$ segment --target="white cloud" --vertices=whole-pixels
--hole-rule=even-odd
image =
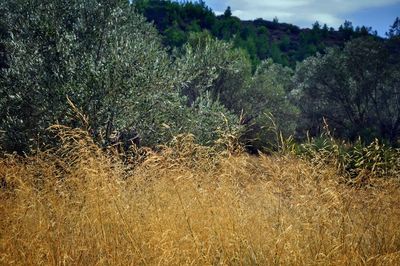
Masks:
[[[295,8],[301,6],[303,6],[309,4],[310,0],[290,0],[270,1],[264,1],[244,0],[230,0],[232,1],[227,1],[232,3],[232,5],[241,5],[249,7],[258,8],[280,8],[278,9],[287,8]]]
[[[396,3],[400,3],[400,0],[224,0],[225,6],[231,6],[232,14],[246,20],[258,18],[263,18],[271,21],[274,17],[278,17],[280,21],[287,22],[303,26],[311,26],[312,23],[318,20],[321,23],[326,23],[330,26],[336,27],[343,23],[347,14],[367,8],[388,6]],[[224,10],[217,10],[218,14]]]
[[[310,16],[312,22],[318,21],[322,23],[326,23],[328,25],[333,26],[337,26],[343,23],[343,20],[333,15],[325,13],[315,13]],[[307,20],[307,18],[304,18],[304,20]]]
[[[242,19],[247,20],[252,20],[256,18],[264,18],[272,20],[272,18],[277,17],[282,21],[288,21],[288,19],[292,18],[295,14],[289,12],[277,11],[273,11],[269,10],[265,11],[261,10],[233,10],[232,14]]]

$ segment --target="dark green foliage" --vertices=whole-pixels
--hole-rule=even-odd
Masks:
[[[275,63],[271,60],[261,62],[250,82],[248,87],[238,99],[244,113],[244,121],[247,126],[247,131],[241,138],[252,151],[257,150],[276,149],[276,133],[281,134],[286,138],[294,134],[296,127],[296,122],[298,113],[298,109],[291,103],[289,96],[292,84],[291,79],[293,72],[292,70]]]
[[[241,27],[241,20],[235,17],[229,17],[227,18],[223,17],[219,17],[218,21],[214,26],[212,29],[212,33],[217,37],[224,40],[228,41],[235,36],[240,33]]]
[[[364,27],[354,29],[349,21],[337,32],[316,22],[311,29],[302,30],[292,25],[258,19],[254,21],[241,21],[233,16],[230,9],[218,17],[202,2],[177,2],[153,0],[138,0],[133,3],[123,0],[107,0],[39,1],[5,0],[0,3],[0,10],[4,15],[0,19],[0,146],[7,150],[23,152],[51,141],[45,129],[56,123],[87,129],[99,143],[107,142],[113,129],[136,128],[143,145],[153,147],[167,142],[180,133],[193,133],[198,143],[211,145],[224,136],[237,136],[252,151],[281,149],[281,141],[297,132],[296,138],[302,139],[308,130],[311,136],[318,136],[324,119],[333,127],[335,136],[355,142],[360,135],[367,142],[377,138],[393,145],[399,145],[400,125],[400,39],[396,34],[396,21],[391,28],[391,38],[384,40],[371,36],[371,29]],[[349,153],[359,165],[359,152]],[[140,14],[138,10],[151,20],[161,33]],[[314,142],[327,150],[325,140]],[[305,59],[295,70],[291,67]]]
[[[186,36],[185,32],[175,25],[166,29],[164,33],[166,38],[170,41],[169,42],[170,45],[179,47],[183,45],[187,40],[187,36]]]
[[[400,105],[399,76],[400,61],[391,59],[400,57],[388,48],[390,43],[385,43],[369,37],[352,40],[343,50],[335,49],[328,50],[327,55],[312,57],[299,64],[294,81],[298,89],[298,104],[302,111],[304,129],[312,128],[312,134],[317,134],[319,129],[315,126],[322,124],[322,119],[326,118],[328,122],[335,130],[337,136],[351,140],[355,140],[360,136],[368,142],[377,137],[383,138],[394,144],[397,140],[400,132]]]
[[[354,30],[351,23],[347,20],[339,31],[329,30],[327,25],[322,26],[317,22],[309,29],[301,29],[296,26],[279,22],[276,17],[273,22],[260,19],[252,21],[242,21],[233,15],[230,6],[226,9],[223,15],[216,16],[211,9],[207,7],[203,1],[183,2],[168,0],[137,0],[133,2],[139,11],[150,21],[154,23],[164,37],[164,43],[169,46],[180,47],[187,41],[191,32],[209,31],[213,36],[226,41],[234,41],[235,47],[245,49],[251,58],[253,72],[263,59],[273,58],[274,62],[295,68],[296,61],[302,60],[317,53],[324,53],[326,47],[344,46],[344,42],[357,37],[369,35],[372,30],[365,27]]]
[[[137,11],[141,13],[146,17],[148,21],[153,22],[164,38],[163,42],[168,46],[177,47],[181,47],[188,39],[191,32],[198,32],[206,29],[211,31],[215,27],[216,18],[212,10],[207,7],[204,2],[185,2],[180,3],[173,1],[147,0],[137,0],[132,2],[135,6]]]
[[[393,38],[398,37],[400,36],[400,18],[398,17],[396,17],[395,21],[393,23],[390,27],[388,32],[386,34],[389,38]]]
[[[226,18],[230,18],[232,15],[231,8],[232,7],[228,6],[224,13],[224,17]]]
[[[262,26],[257,29],[257,35],[255,40],[256,44],[257,56],[260,60],[264,60],[268,58],[270,47],[269,38],[269,34],[268,29],[264,26]]]
[[[319,137],[312,138],[301,144],[296,144],[292,145],[292,150],[296,155],[311,161],[317,165],[328,164],[335,166],[339,173],[348,178],[347,182],[353,184],[361,182],[365,179],[372,177],[380,177],[384,178],[390,176],[398,176],[400,173],[400,150],[387,145],[376,139],[368,144],[359,139],[353,144],[338,140],[333,137],[327,129]]]
[[[5,18],[1,19],[0,17],[0,70],[7,67],[6,51],[5,42],[7,38],[11,38],[10,37],[7,32],[7,30],[4,19]],[[1,9],[0,12],[1,13],[3,13]]]

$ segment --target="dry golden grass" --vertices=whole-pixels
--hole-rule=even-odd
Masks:
[[[62,265],[184,265],[188,264],[203,265],[394,265],[400,265],[400,184],[394,179],[370,179],[370,184],[360,188],[347,186],[333,168],[326,166],[316,167],[302,160],[283,155],[252,157],[240,152],[235,155],[197,146],[186,137],[177,140],[176,144],[157,153],[148,152],[142,163],[132,169],[117,158],[98,149],[83,132],[60,128],[63,147],[57,150],[49,150],[28,158],[10,156],[0,161],[0,176],[2,180],[0,214],[0,265],[35,265],[39,264]]]

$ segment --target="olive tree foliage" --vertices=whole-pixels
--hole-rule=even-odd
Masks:
[[[66,95],[89,116],[90,125],[95,131],[106,127],[107,121],[122,126],[134,123],[136,103],[139,99],[150,95],[161,88],[165,90],[172,89],[174,81],[169,69],[169,62],[166,52],[162,49],[157,31],[140,16],[133,12],[128,3],[123,1],[94,0],[86,1],[7,1],[1,2],[1,7],[10,37],[6,42],[6,47],[9,58],[9,68],[5,70],[4,77],[1,84],[1,126],[6,132],[7,143],[23,145],[53,123],[69,123],[66,113],[68,109]]]
[[[96,137],[107,137],[112,129],[135,126],[142,138],[145,145],[155,145],[171,138],[170,133],[179,133],[189,129],[197,111],[194,106],[187,106],[185,97],[180,94],[180,86],[188,80],[173,64],[162,44],[156,29],[141,16],[134,12],[132,5],[128,1],[118,0],[65,0],[55,1],[29,0],[5,0],[0,3],[0,10],[4,16],[0,19],[7,31],[6,37],[2,37],[1,42],[6,51],[8,67],[1,69],[0,90],[0,128],[3,132],[2,146],[8,150],[26,151],[33,142],[37,142],[38,136],[42,136],[46,128],[55,123],[79,126],[79,122],[70,115],[70,107],[67,102],[67,96],[88,118],[90,128]],[[170,130],[165,130],[162,124],[171,124]],[[204,130],[213,130],[205,126]]]
[[[238,116],[228,109],[218,101],[213,100],[210,92],[206,92],[199,96],[194,102],[191,107],[190,118],[191,123],[189,125],[187,132],[189,132],[196,136],[199,143],[205,145],[215,144],[215,141],[221,140],[226,141],[230,136],[239,137],[242,132],[243,128],[239,120]]]
[[[188,97],[189,104],[193,104],[202,95],[207,91],[212,100],[218,101],[229,110],[242,118],[241,139],[251,150],[262,149],[267,146],[271,147],[276,137],[272,137],[271,122],[271,114],[276,125],[275,130],[279,131],[288,136],[294,133],[296,118],[298,112],[296,107],[291,103],[289,97],[291,86],[291,78],[294,72],[290,69],[274,63],[271,59],[263,62],[253,75],[251,68],[251,62],[248,55],[240,49],[235,49],[231,43],[214,39],[205,32],[192,35],[189,41],[182,49],[181,53],[176,60],[178,68],[185,81],[181,87],[182,93]]]
[[[312,129],[313,135],[318,133],[317,125],[321,125],[323,118],[327,119],[329,125],[335,129],[337,136],[353,140],[360,136],[367,140],[377,137],[383,138],[394,143],[399,136],[400,130],[400,93],[399,78],[400,60],[392,60],[399,57],[392,54],[384,42],[371,38],[360,38],[349,42],[342,51],[338,49],[331,49],[324,56],[320,55],[306,59],[303,63],[299,64],[294,79],[297,88],[295,92],[298,98],[298,104],[302,112],[302,129]]]
[[[213,38],[206,32],[191,34],[188,42],[176,56],[176,67],[179,69],[181,77],[184,81],[181,87],[181,91],[188,98],[188,104],[192,104],[198,97],[208,91],[212,99],[220,101],[225,107],[238,113],[240,109],[236,102],[238,93],[246,89],[247,83],[251,75],[251,63],[247,54],[243,51],[239,49],[234,49],[233,44]]]
[[[248,88],[238,100],[243,108],[248,129],[247,133],[243,136],[252,149],[264,150],[262,148],[276,148],[276,134],[282,134],[283,137],[289,137],[295,133],[297,117],[298,117],[298,108],[292,103],[290,95],[292,84],[291,79],[294,71],[279,64],[275,64],[270,58],[262,62],[258,67],[251,80]]]

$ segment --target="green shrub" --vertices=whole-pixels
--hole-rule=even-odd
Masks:
[[[376,139],[368,145],[364,144],[360,138],[354,143],[348,143],[334,139],[328,130],[318,137],[310,139],[306,142],[295,146],[293,150],[297,155],[311,161],[317,165],[334,165],[339,173],[344,175],[351,179],[355,178],[378,177],[384,178],[393,177],[398,178],[400,175],[400,150],[387,145]]]

